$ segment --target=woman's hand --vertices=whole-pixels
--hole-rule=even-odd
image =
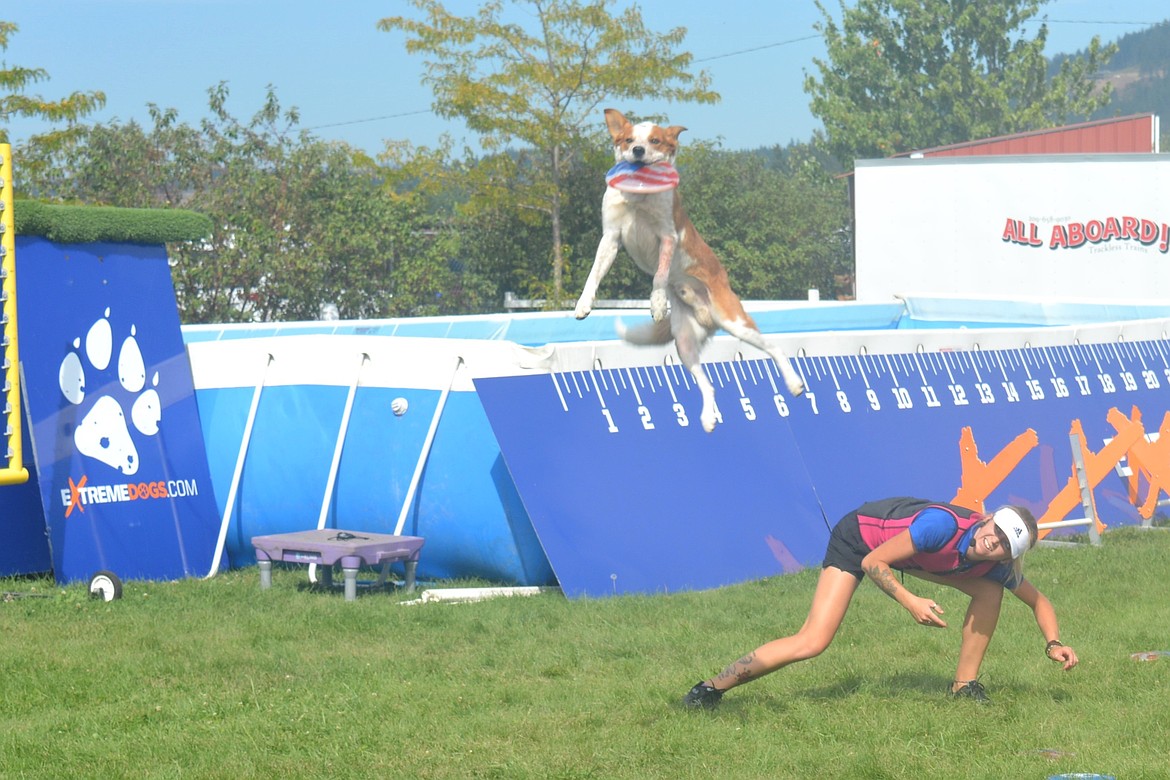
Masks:
[[[912,595],[906,607],[915,620],[920,625],[943,628],[947,627],[947,623],[940,617],[945,611],[934,600]]]
[[[891,566],[912,557],[915,551],[909,530],[904,530],[884,542],[865,556],[862,561],[862,567],[867,576],[881,589],[909,611],[918,624],[945,628],[947,624],[939,616],[944,612],[934,600],[917,596],[899,583]]]
[[[1071,647],[1063,645],[1054,645],[1045,652],[1051,660],[1062,664],[1062,669],[1066,671],[1070,670],[1078,664],[1079,660],[1075,652]]]

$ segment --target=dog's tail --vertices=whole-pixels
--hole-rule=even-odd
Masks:
[[[658,321],[650,320],[629,329],[619,318],[615,323],[615,328],[620,338],[629,343],[639,345],[659,345],[668,343],[673,339],[669,319]]]

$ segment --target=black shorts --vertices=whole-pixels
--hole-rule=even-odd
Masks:
[[[822,567],[826,568],[831,566],[851,574],[859,580],[864,579],[862,560],[871,551],[861,536],[857,514],[855,510],[846,515],[836,524],[831,533]]]

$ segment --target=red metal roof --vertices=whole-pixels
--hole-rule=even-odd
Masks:
[[[1158,153],[1159,119],[1154,113],[1148,113],[1093,121],[1059,127],[954,144],[893,155],[893,157],[932,157],[1025,154],[1110,153]]]

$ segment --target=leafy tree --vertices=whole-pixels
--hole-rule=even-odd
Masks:
[[[39,143],[50,146],[61,144],[77,131],[75,121],[103,107],[106,99],[103,92],[75,92],[59,100],[47,100],[37,95],[28,94],[28,90],[32,85],[49,79],[49,75],[44,69],[10,66],[0,60],[0,143],[9,143],[8,126],[11,117],[17,116],[42,119],[51,122],[67,122],[67,128],[54,130],[35,136]],[[0,52],[6,51],[11,38],[20,28],[14,23],[0,20]]]
[[[213,234],[205,241],[169,246],[181,316],[185,322],[264,321],[318,318],[321,304],[334,303],[345,318],[452,313],[480,305],[481,283],[448,261],[447,246],[429,234],[419,198],[389,198],[382,189],[381,172],[365,155],[340,144],[324,143],[304,133],[295,134],[296,111],[283,111],[271,89],[261,110],[246,124],[226,112],[227,89],[222,85],[210,90],[211,117],[196,128],[178,123],[175,111],[150,107],[153,126],[149,131],[134,123],[93,126],[58,151],[29,150],[46,173],[30,180],[30,192],[36,196],[129,207],[181,206],[203,212],[213,219]]]
[[[519,298],[544,299],[547,308],[560,308],[547,271],[547,253],[550,218],[546,215],[517,209],[505,200],[497,205],[485,204],[478,208],[457,212],[451,223],[463,237],[467,256],[473,258],[476,270],[491,280],[497,305],[506,292],[515,292]],[[562,186],[565,194],[561,216],[561,243],[565,267],[563,281],[567,287],[574,288],[582,284],[592,262],[600,232],[600,203],[606,184],[598,172],[612,164],[612,157],[598,146],[580,149],[566,168]],[[618,263],[606,279],[606,297],[646,298],[646,276],[631,263]],[[519,167],[532,166],[534,154],[517,153],[515,163]]]
[[[700,233],[726,266],[734,290],[745,299],[804,299],[810,287],[818,289],[826,298],[850,295],[847,278],[853,266],[847,226],[849,222],[848,198],[843,181],[827,175],[807,147],[793,147],[778,155],[775,150],[726,152],[704,143],[688,144],[678,164],[687,211]]]
[[[317,318],[321,303],[336,303],[343,318],[454,313],[463,309],[477,285],[464,283],[439,244],[428,235],[416,198],[389,199],[381,188],[380,172],[366,156],[343,145],[320,142],[305,134],[295,138],[289,132],[297,120],[295,112],[282,112],[273,95],[246,126],[224,111],[225,89],[212,91],[213,122],[205,122],[203,132],[211,144],[211,159],[217,172],[215,185],[201,200],[224,230],[213,242],[216,250],[192,265],[191,287],[201,289],[207,279],[218,296],[218,312],[226,306],[235,317],[265,320]],[[213,309],[202,316],[213,321],[224,316]]]
[[[190,207],[198,194],[210,188],[214,172],[208,158],[203,136],[197,128],[178,123],[176,110],[162,110],[150,104],[149,111],[154,126],[149,133],[136,122],[78,126],[74,134],[65,143],[48,147],[33,140],[22,151],[22,180],[29,195],[48,200],[76,200],[88,204],[147,208]]]
[[[1048,27],[1043,23],[1033,39],[1023,35],[1022,26],[1036,16],[1044,0],[859,0],[849,8],[840,1],[840,26],[818,0],[823,19],[816,26],[825,38],[828,59],[813,59],[820,76],[806,74],[805,89],[812,97],[811,111],[822,120],[829,151],[848,167],[855,158],[878,157],[911,150],[1053,126],[1088,117],[1109,101],[1109,88],[1099,89],[1092,78],[1116,50],[1114,45],[1102,46],[1096,36],[1082,57],[1062,61],[1058,72],[1049,79],[1044,51]]]
[[[519,211],[547,215],[551,232],[554,300],[562,297],[565,259],[562,230],[566,173],[589,128],[597,126],[603,102],[647,98],[710,103],[718,100],[706,73],[691,74],[692,55],[675,51],[687,33],[683,27],[659,35],[647,29],[636,4],[615,16],[610,11],[616,0],[487,0],[474,16],[462,17],[451,13],[437,0],[407,0],[422,17],[393,16],[378,21],[379,29],[407,33],[406,50],[427,56],[425,81],[435,92],[434,111],[444,117],[464,119],[489,155],[482,164],[468,170],[472,209],[493,209],[507,202]],[[521,7],[531,15],[531,26],[511,22],[504,5]],[[536,153],[528,159],[502,152],[518,143]]]

